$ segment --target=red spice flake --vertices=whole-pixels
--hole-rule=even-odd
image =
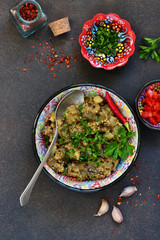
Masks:
[[[121,202],[117,202],[117,205],[121,205],[123,203]]]
[[[34,56],[34,54],[29,54],[29,56]]]
[[[160,194],[157,194],[157,198],[159,201],[160,197]]]
[[[73,36],[72,38],[69,39],[73,40]]]
[[[140,166],[140,164],[139,163],[135,163],[135,167],[137,170]]]
[[[132,211],[132,214],[136,213],[134,212],[136,211]]]
[[[49,70],[52,71],[54,70],[54,67],[53,67]]]
[[[71,83],[74,85],[76,85],[76,83]]]
[[[35,35],[34,38],[37,38],[38,36],[39,35]]]
[[[50,43],[46,42],[46,46],[47,45]]]
[[[44,64],[47,64],[46,59],[46,57],[43,61]]]
[[[150,191],[150,186],[148,188]]]
[[[27,68],[23,68],[23,71],[27,71]]]
[[[139,193],[139,197],[140,196],[143,194]]]
[[[129,180],[133,181],[135,179],[132,178]]]
[[[144,169],[148,167],[146,166],[145,164]]]
[[[64,53],[63,49],[62,51],[61,49],[60,53]]]
[[[141,183],[142,179],[140,182],[139,180],[137,184],[140,185],[141,185],[142,181]]]
[[[132,204],[132,201],[129,201],[129,204]]]
[[[35,46],[32,46],[32,48],[35,48]]]
[[[33,59],[34,58],[31,58],[27,61],[31,62]]]
[[[145,199],[144,197],[143,202],[146,202],[146,198]]]
[[[112,234],[114,234],[114,231],[112,231]]]
[[[154,206],[157,204],[153,203],[153,207]]]
[[[23,3],[25,4],[21,5],[20,10],[20,15],[23,19],[27,21],[31,21],[35,19],[36,18],[38,14],[38,10],[36,6],[34,4],[30,3]]]
[[[128,204],[128,200],[126,203]]]
[[[43,45],[43,49],[46,49],[45,45],[44,47]]]
[[[54,73],[54,78],[56,78],[56,73]]]
[[[48,69],[52,66],[53,66],[50,62],[47,66],[47,70]]]
[[[135,208],[138,204],[137,202],[135,205]]]

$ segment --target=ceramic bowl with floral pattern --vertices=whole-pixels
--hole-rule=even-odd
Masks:
[[[67,87],[52,95],[43,105],[39,111],[36,117],[33,128],[33,145],[36,157],[40,163],[43,159],[47,150],[44,139],[42,135],[42,130],[50,113],[55,109],[58,103],[66,94],[75,90],[79,90],[83,91],[86,96],[92,96],[99,95],[105,99],[106,90],[108,91],[111,97],[122,113],[126,118],[129,123],[130,130],[134,130],[136,134],[134,138],[133,136],[130,143],[134,146],[134,151],[132,156],[128,156],[125,160],[119,162],[117,167],[115,171],[109,176],[103,179],[97,180],[82,181],[78,181],[70,177],[56,173],[53,169],[49,167],[46,162],[44,170],[50,178],[62,186],[72,190],[83,192],[94,192],[110,186],[116,183],[125,176],[132,167],[137,157],[139,151],[140,143],[140,135],[139,128],[136,117],[134,113],[126,101],[120,96],[112,90],[100,85],[92,84],[80,84]]]
[[[131,29],[131,27],[127,20],[122,19],[117,15],[113,13],[105,14],[99,13],[93,17],[93,19],[87,21],[83,26],[82,32],[79,37],[79,41],[81,48],[81,52],[84,58],[88,60],[92,66],[98,68],[102,68],[106,70],[111,70],[117,67],[122,66],[126,64],[130,56],[134,53],[135,47],[134,43],[136,38],[135,33]]]
[[[158,89],[156,90],[160,92],[160,79],[156,79],[158,80],[153,80],[145,84],[139,91],[136,97],[135,101],[135,105],[137,113],[140,119],[144,125],[153,130],[160,130],[160,122],[156,124],[154,124],[147,119],[149,118],[144,118],[142,117],[142,113],[144,110],[144,106],[143,102],[146,94],[149,89]],[[159,115],[160,113],[160,108],[158,108],[159,110],[157,111],[156,109],[157,115],[159,111]],[[154,108],[154,106],[152,106],[156,104],[152,104],[151,108]],[[158,99],[158,101],[160,105],[160,101]],[[155,111],[154,109],[153,111]]]

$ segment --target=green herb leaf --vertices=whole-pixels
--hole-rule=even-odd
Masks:
[[[116,141],[109,143],[106,148],[104,154],[104,156],[112,156],[114,152],[118,146],[118,142]]]
[[[97,122],[99,122],[102,118],[102,116],[99,116],[96,121]]]
[[[158,47],[158,42],[160,41],[160,37],[158,38],[152,39],[154,38],[149,38],[143,37],[144,41],[149,45],[145,46],[140,46],[141,50],[140,51],[140,59],[146,59],[144,60],[148,59],[148,58],[150,55],[151,54],[152,59],[159,63],[160,61],[160,53],[159,49],[157,52],[156,50]]]
[[[82,111],[83,109],[83,104],[82,104],[78,106],[79,110]]]

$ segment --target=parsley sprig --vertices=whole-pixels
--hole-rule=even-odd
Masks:
[[[129,141],[128,141],[130,137],[134,137],[135,136],[135,132],[131,131],[126,133],[126,131],[124,127],[118,129],[117,138],[117,140],[109,143],[106,148],[104,154],[104,156],[112,156],[113,159],[117,159],[118,157],[122,160],[123,160],[129,156],[131,156],[132,155],[134,150],[134,146],[131,145]]]
[[[149,38],[143,37],[144,42],[145,40],[146,45],[144,46],[140,46],[141,50],[140,51],[140,59],[146,59],[144,60],[148,59],[149,56],[151,56],[153,60],[154,60],[159,63],[160,61],[160,49],[156,49],[158,48],[158,44],[160,40],[160,36],[159,38]]]

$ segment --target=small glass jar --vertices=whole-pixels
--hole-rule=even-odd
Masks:
[[[15,5],[9,10],[11,18],[13,22],[16,26],[19,31],[24,38],[28,37],[29,36],[40,28],[45,25],[47,21],[47,17],[45,13],[42,10],[40,5],[34,0],[22,0],[22,1]],[[31,4],[30,3],[34,5],[38,11],[38,13],[36,17],[32,20],[26,20],[21,16],[20,12],[21,8],[27,3]]]

